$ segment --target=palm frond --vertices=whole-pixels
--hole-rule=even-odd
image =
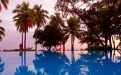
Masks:
[[[1,0],[1,2],[5,9],[9,9],[8,8],[7,4],[9,4],[9,0]]]

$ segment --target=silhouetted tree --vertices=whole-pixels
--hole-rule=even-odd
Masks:
[[[59,13],[55,13],[55,15],[51,15],[49,25],[46,25],[43,30],[39,30],[34,33],[34,39],[36,34],[37,34],[37,43],[41,44],[42,46],[48,48],[49,51],[53,45],[54,48],[55,47],[59,45],[59,41],[61,41],[61,43],[64,37],[65,33],[62,29],[63,26],[64,28],[64,22],[62,18],[61,18]]]
[[[67,21],[67,25],[64,29],[67,33],[68,36],[71,36],[71,51],[74,51],[74,43],[75,37],[78,38],[79,38],[80,32],[78,31],[82,31],[80,29],[80,20],[75,17],[70,17]]]
[[[44,47],[46,47],[50,52],[52,45],[54,47],[59,45],[59,43],[58,42],[62,40],[64,34],[63,34],[61,29],[59,29],[52,25],[48,25],[43,29],[45,30],[38,30],[37,35],[38,35],[37,40],[38,38],[37,43],[38,43],[42,45]],[[36,34],[36,33],[35,32],[35,34]]]
[[[65,29],[65,25],[64,22],[65,22],[61,15],[61,14],[56,12],[55,14],[50,16],[51,22],[50,20],[50,25],[54,25],[56,28],[64,30],[63,29],[64,27]],[[58,42],[61,42],[59,43],[63,45],[63,51],[65,51],[65,44],[67,40],[67,36],[65,35],[64,36],[64,38]],[[66,33],[67,32],[63,31],[63,33],[66,34]]]
[[[109,45],[111,48],[113,44],[111,42],[115,40],[110,39],[115,36],[113,35],[119,35],[120,37],[120,30],[121,32],[120,27],[121,27],[120,24],[120,19],[121,21],[120,14],[120,8],[121,2],[118,0],[108,0],[110,1],[104,0],[97,1],[87,0],[73,0],[75,1],[69,0],[57,0],[57,2],[55,8],[56,10],[61,11],[66,15],[70,14],[78,16],[81,20],[84,25],[85,23],[85,27],[87,27],[87,31],[90,31],[96,39],[98,39],[105,50],[106,50],[108,46],[108,42],[109,40]],[[103,42],[102,38],[103,40],[104,38],[104,44]],[[83,7],[86,6],[85,8]],[[118,48],[117,46],[116,48]]]
[[[33,26],[33,19],[34,17],[33,12],[29,7],[29,3],[23,2],[22,4],[18,4],[14,10],[13,9],[13,13],[17,13],[16,14],[13,18],[14,22],[15,20],[15,25],[17,28],[17,32],[18,30],[21,34],[22,32],[22,46],[23,44],[23,32],[25,34],[24,37],[24,57],[26,54],[26,32],[28,32],[29,28],[32,28]]]
[[[35,30],[36,31],[41,27],[45,25],[46,23],[46,19],[48,19],[49,18],[47,14],[48,14],[48,11],[43,9],[42,10],[42,5],[37,6],[39,5],[34,5],[33,10],[35,15],[34,18],[35,23],[37,27]],[[36,39],[35,44],[35,53],[37,53],[37,45],[36,41],[37,43],[37,38],[34,39]],[[36,34],[36,36],[37,36],[37,35]]]

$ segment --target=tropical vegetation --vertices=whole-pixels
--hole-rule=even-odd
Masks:
[[[9,4],[9,0],[0,0],[0,12],[2,9],[2,5],[7,11],[8,7],[7,5]],[[0,41],[2,41],[2,36],[5,36],[5,29],[4,28],[0,26]],[[0,24],[2,22],[1,18],[0,20]]]
[[[35,32],[39,30],[41,26],[42,27],[43,25],[43,28],[46,23],[48,18],[49,18],[48,15],[48,11],[43,9],[42,10],[42,5],[34,5],[33,10],[35,15],[34,16],[34,21],[37,27],[35,30]],[[35,50],[36,52],[35,53],[37,54],[37,45],[36,41],[37,43],[37,38],[34,39],[36,39],[35,44]],[[37,36],[37,34],[34,35]]]
[[[104,50],[108,50],[107,49],[109,45],[113,50],[117,49],[119,45],[116,48],[115,45],[115,39],[113,38],[119,37],[120,40],[120,19],[121,21],[120,17],[121,13],[120,12],[120,8],[121,2],[118,0],[112,0],[108,1],[106,0],[94,1],[92,4],[92,1],[88,0],[73,0],[75,1],[68,0],[64,1],[66,0],[57,0],[57,2],[55,8],[58,11],[64,12],[62,13],[67,16],[69,14],[75,15],[81,20],[83,24],[86,29],[83,30],[87,32],[85,33],[86,32],[82,33],[87,37],[83,37],[79,40],[82,40],[81,43],[83,42],[87,43],[91,42],[97,43],[100,47],[100,45],[103,46]],[[82,4],[79,8],[78,3],[82,3]],[[86,8],[81,8],[84,6],[86,6]],[[81,39],[83,38],[87,39],[85,40]],[[88,37],[89,37],[91,38],[87,38]],[[97,40],[99,41],[94,41]],[[94,45],[93,43],[91,44]],[[91,37],[90,36],[91,34]],[[93,38],[95,39],[92,39]]]
[[[79,38],[80,36],[80,30],[81,32],[80,28],[80,24],[81,24],[79,19],[78,19],[74,16],[75,17],[70,17],[67,21],[67,25],[64,29],[67,33],[68,36],[71,36],[71,51],[74,51],[74,43],[75,37]]]
[[[24,33],[25,35],[24,35],[24,48],[26,50],[26,32],[28,32],[28,29],[33,27],[33,20],[32,20],[34,15],[32,15],[33,12],[32,12],[32,10],[29,8],[29,3],[23,2],[22,4],[19,5],[19,4],[16,6],[16,8],[13,10],[13,13],[18,13],[13,17],[13,20],[15,21],[15,25],[17,27],[17,30],[19,30],[19,32],[21,32]],[[22,40],[22,44],[23,44],[23,40]],[[23,36],[23,35],[22,36]],[[22,37],[23,38],[23,37]]]
[[[114,57],[112,57],[113,52],[111,51],[114,51],[114,56],[115,54],[115,50],[117,50],[121,55],[121,51],[118,49],[121,44],[121,1],[119,0],[57,0],[55,7],[55,12],[57,12],[50,16],[48,16],[49,12],[41,7],[43,6],[41,5],[34,5],[32,9],[31,7],[30,9],[29,2],[21,2],[23,3],[17,5],[15,9],[13,9],[12,13],[14,13],[13,20],[15,24],[16,29],[21,35],[22,52],[22,54],[24,50],[24,55],[23,54],[22,57],[24,56],[24,62],[22,59],[22,64],[23,62],[25,63],[17,68],[16,67],[16,71],[14,75],[28,74],[29,75],[36,75],[34,72],[28,70],[28,66],[26,66],[26,51],[28,50],[32,50],[32,48],[26,48],[27,32],[28,32],[30,28],[36,27],[34,32],[33,37],[35,40],[35,55],[36,59],[34,60],[33,61],[35,68],[37,71],[37,75],[42,74],[59,75],[66,75],[64,74],[72,75],[76,74],[77,75],[82,75],[80,74],[87,75],[95,75],[105,73],[105,72],[110,75],[119,75],[121,70],[119,66],[117,68],[117,65],[121,65],[121,61],[118,60],[121,58],[116,59],[116,62],[112,62],[114,61]],[[79,43],[84,44],[86,43],[88,48],[85,48],[89,51],[85,54],[79,54],[81,55],[79,59],[75,60],[74,53],[74,43],[76,37],[79,41]],[[63,51],[65,51],[65,45],[67,41],[70,37],[71,39],[71,61],[65,56],[67,55],[61,55],[63,54],[57,52],[58,50],[57,48],[62,46],[63,44]],[[1,4],[6,10],[8,7],[9,0],[0,0],[0,12],[2,8]],[[44,51],[39,54],[37,52],[37,44],[42,47],[47,49],[49,51]],[[0,40],[1,42],[3,36],[5,36],[5,30],[4,28],[0,26]],[[0,58],[0,71],[1,73],[4,69],[4,63],[1,63],[2,59]],[[116,38],[120,41],[117,46],[115,44]],[[2,22],[1,19],[0,22]],[[112,68],[109,67],[111,66]]]
[[[59,41],[63,45],[63,49],[65,52],[65,44],[69,37],[71,37],[71,51],[74,51],[74,42],[75,36],[79,39],[81,44],[85,43],[89,46],[87,47],[96,46],[102,46],[103,50],[107,50],[109,46],[112,49],[117,50],[120,44],[119,44],[116,48],[115,43],[116,38],[120,39],[120,1],[107,1],[103,0],[99,1],[96,1],[93,3],[92,4],[90,0],[81,1],[81,0],[70,1],[66,0],[68,1],[61,0],[63,1],[57,0],[55,7],[56,10],[62,12],[62,14],[60,13],[55,13],[55,15],[51,15],[50,17],[50,21],[46,24],[47,23],[48,15],[48,11],[43,9],[42,10],[42,5],[35,5],[31,10],[29,7],[29,3],[23,2],[23,5],[26,4],[26,10],[23,11],[16,11],[18,7],[19,8],[20,5],[13,10],[13,13],[18,13],[13,18],[16,23],[15,24],[17,28],[18,31],[19,29],[19,32],[25,33],[25,39],[26,37],[26,33],[28,30],[29,27],[30,28],[36,25],[38,27],[35,29],[34,38],[36,39],[35,42],[35,49],[37,54],[37,45],[38,43],[43,47],[49,48],[47,49],[50,50],[52,46],[56,48],[59,44],[57,42]],[[81,8],[77,5],[75,4],[81,2],[84,6],[85,4],[87,8]],[[60,37],[57,39],[52,40],[52,39],[53,38],[57,37],[58,36]],[[25,19],[22,19],[22,14],[21,16],[22,13],[25,17]],[[26,22],[20,22],[20,18],[21,19]],[[25,24],[29,24],[27,26],[28,28],[26,28]],[[57,33],[54,33],[54,31],[58,30]],[[47,37],[49,36],[47,35],[52,36],[52,38]],[[58,31],[60,31],[59,34],[61,35],[57,35],[58,33]],[[62,17],[60,16],[64,14],[64,16]],[[44,27],[41,29],[39,28],[42,27],[42,26]],[[24,43],[24,47],[26,47],[26,46]],[[22,6],[21,4],[21,8],[22,10]],[[47,25],[47,26],[45,26],[43,25]],[[49,40],[50,39],[51,39],[51,41]],[[21,14],[19,13],[21,12]],[[31,17],[30,15],[31,13]],[[46,43],[45,41],[46,39]],[[56,42],[54,42],[55,40]],[[23,42],[25,43],[27,42]],[[108,14],[110,15],[107,15]],[[69,17],[71,18],[68,18]],[[20,27],[21,26],[23,27]],[[24,30],[21,30],[22,29]],[[54,34],[51,34],[52,33]]]
[[[35,35],[37,34],[38,35],[37,38],[38,39],[37,42],[38,43],[42,45],[44,47],[48,47],[46,48],[50,51],[52,47],[55,47],[56,50],[56,48],[59,44],[60,40],[61,42],[64,37],[64,33],[60,27],[58,26],[64,24],[63,21],[59,20],[60,19],[61,19],[57,14],[56,12],[56,16],[52,15],[51,18],[49,25],[46,25],[42,31],[42,29],[37,31],[36,33],[35,31],[34,38],[37,37]]]

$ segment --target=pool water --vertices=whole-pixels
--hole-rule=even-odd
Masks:
[[[121,75],[121,58],[119,54],[118,56],[108,53],[107,54],[104,52],[95,51],[89,52],[84,52],[80,53],[79,51],[72,52],[70,51],[66,51],[65,54],[57,52],[49,52],[45,51],[43,52],[37,52],[39,53],[35,55],[35,52],[26,52],[26,56],[22,58],[19,54],[18,52],[0,52],[0,58],[1,56],[0,63],[0,75]]]

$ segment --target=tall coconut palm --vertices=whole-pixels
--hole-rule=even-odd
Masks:
[[[61,13],[55,13],[55,15],[51,15],[50,17],[51,21],[50,20],[50,25],[53,25],[57,28],[61,29],[65,28],[64,20],[62,18],[60,14]],[[64,42],[63,40],[66,40],[65,39],[58,41],[61,42],[62,45]],[[63,49],[64,49],[65,49],[65,45],[63,45]],[[66,33],[64,31],[61,33]],[[64,51],[66,50],[64,50],[62,50]]]
[[[7,9],[8,8],[7,4],[9,4],[9,0],[0,0],[0,12],[2,9],[2,4],[4,8]]]
[[[14,16],[13,19],[15,23],[16,28],[17,26],[17,32],[18,30],[21,34],[22,32],[22,43],[21,41],[22,47],[22,52],[23,50],[23,37],[24,29],[24,25],[21,23],[23,23],[22,20],[23,22],[22,15],[23,14],[18,14]],[[23,51],[22,53],[22,58],[21,56],[22,60],[22,63],[21,63],[23,66]]]
[[[4,28],[0,26],[0,41],[2,41],[2,36],[5,36],[5,29]],[[0,22],[2,22],[1,19]]]
[[[80,26],[80,21],[75,17],[70,17],[67,21],[67,27],[65,27],[65,31],[69,32],[68,33],[68,37],[70,34],[71,38],[71,51],[74,51],[74,41],[75,37],[79,38]]]
[[[24,37],[24,61],[25,63],[24,64],[26,65],[26,58],[25,60],[26,54],[26,32],[28,32],[29,28],[32,28],[33,26],[33,13],[31,9],[29,7],[29,1],[28,3],[24,2],[22,4],[18,4],[14,10],[13,9],[13,13],[17,13],[16,14],[13,18],[16,23],[15,24],[16,28],[17,26],[17,31],[18,29],[21,34],[22,32],[22,46],[23,44],[23,32],[25,34]]]
[[[34,15],[35,19],[34,17],[35,25],[36,23],[37,27],[35,31],[37,31],[40,27],[45,25],[46,23],[46,19],[49,18],[47,14],[48,14],[48,11],[43,9],[42,10],[42,5],[37,6],[39,5],[34,5],[34,8],[33,8],[35,16]],[[36,41],[37,43],[37,39],[36,37],[35,46],[35,54],[37,54],[37,44]],[[36,35],[37,37],[37,34]]]

